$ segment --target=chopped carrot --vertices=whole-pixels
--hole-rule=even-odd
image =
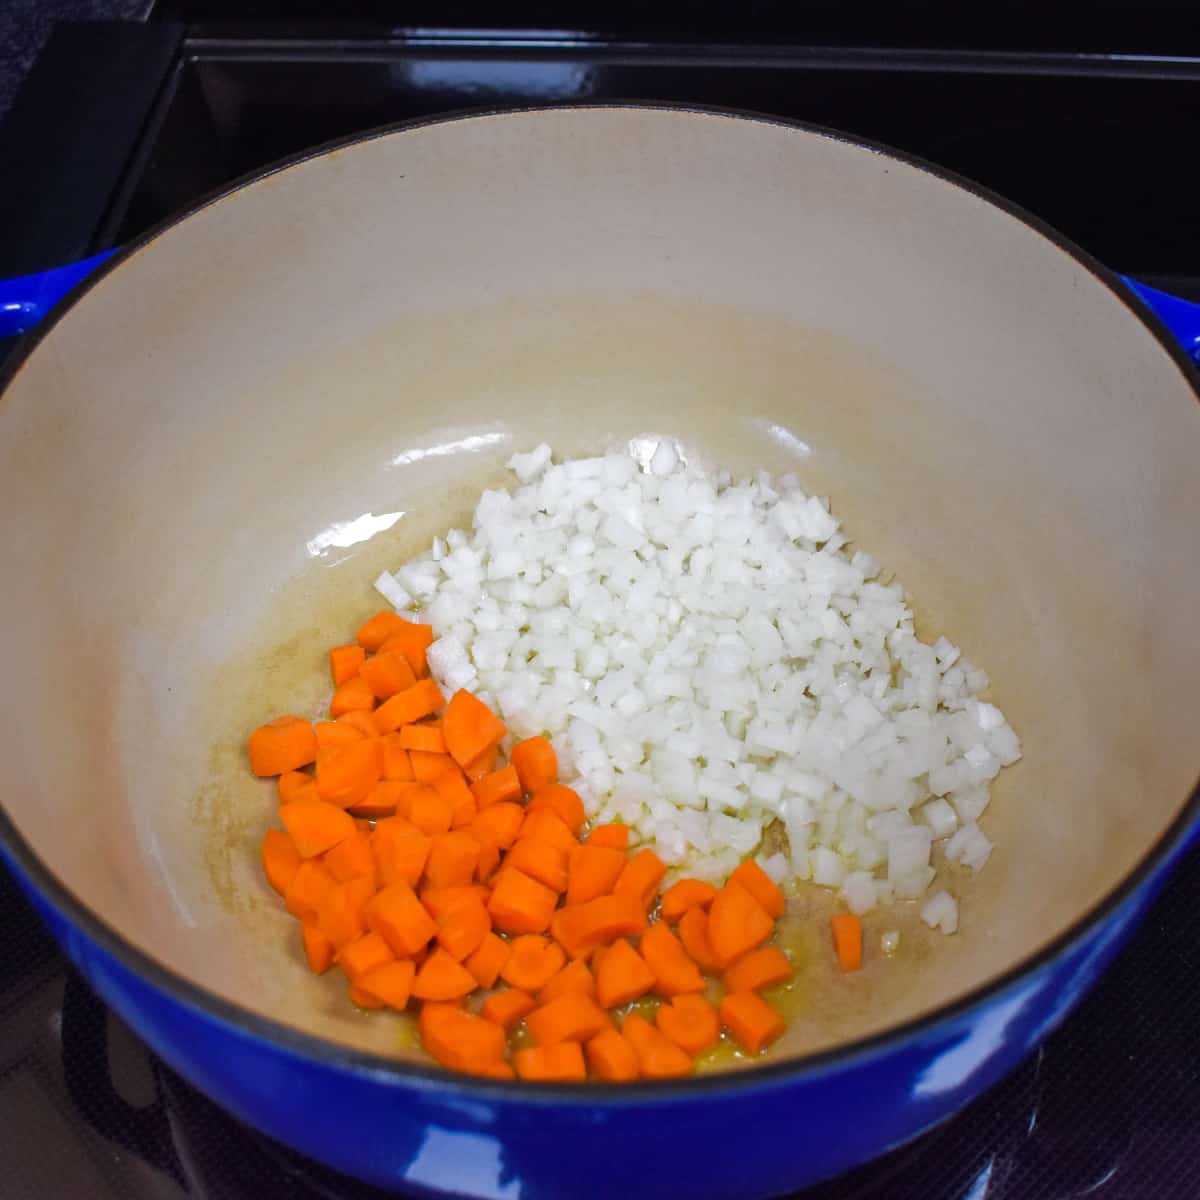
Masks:
[[[546,807],[535,811],[526,811],[520,831],[522,836],[528,836],[547,841],[565,851],[570,852],[578,845],[578,841],[558,814]]]
[[[450,804],[452,828],[459,829],[469,826],[476,816],[478,811],[475,798],[459,770],[445,773],[434,780],[432,785],[442,798]]]
[[[302,784],[294,785],[289,788],[289,794],[286,800],[281,799],[281,803],[312,803],[321,801],[321,796],[314,777],[310,775],[303,775],[304,782]]]
[[[553,914],[551,925],[552,934],[571,957],[582,957],[600,944],[609,942],[619,937],[636,936],[645,932],[647,925],[645,913],[638,898],[630,895],[619,896],[615,894],[598,898],[581,905],[568,906]]]
[[[464,766],[484,752],[489,746],[498,744],[507,731],[503,723],[480,699],[460,688],[451,698],[446,708],[443,727],[448,752],[460,766]]]
[[[616,823],[595,826],[587,837],[587,844],[594,846],[602,846],[617,849],[624,851],[628,848],[629,834],[628,826]]]
[[[568,880],[566,854],[558,847],[534,837],[522,836],[512,845],[505,859],[505,865],[518,870],[559,893],[566,889]]]
[[[637,999],[648,992],[655,985],[655,975],[645,961],[626,939],[618,939],[604,952],[596,966],[596,997],[600,1005],[605,1008],[617,1007]]]
[[[545,786],[532,796],[527,806],[530,811],[546,808],[560,816],[574,837],[577,836],[585,822],[586,816],[582,801],[577,792],[565,785],[555,783]]]
[[[568,874],[568,884],[569,882],[571,868],[583,848],[583,844],[577,842],[565,852]]]
[[[326,893],[317,909],[317,925],[335,948],[340,948],[358,939],[365,931],[364,909],[367,902],[374,893],[374,879],[361,877],[335,886]]]
[[[432,786],[421,784],[414,784],[409,795],[407,816],[410,822],[423,832],[432,836],[448,833],[452,823],[452,810],[450,805]]]
[[[560,1042],[553,1045],[530,1047],[517,1051],[514,1057],[514,1065],[518,1078],[542,1082],[571,1082],[586,1080],[586,1070],[581,1046],[576,1042]]]
[[[251,769],[256,776],[265,777],[279,775],[305,766],[315,761],[317,750],[316,736],[311,723],[290,715],[279,717],[257,728],[251,733],[248,745]]]
[[[375,996],[387,1006],[397,1010],[402,1010],[407,1006],[413,984],[416,968],[411,960],[394,960],[376,968],[359,978],[355,985],[360,991]]]
[[[613,888],[614,894],[629,894],[637,897],[644,909],[648,911],[654,902],[658,887],[666,871],[666,867],[651,849],[647,848],[637,852],[627,863]]]
[[[481,988],[492,988],[497,980],[510,952],[510,943],[491,932],[485,935],[478,948],[464,960],[464,965],[474,977]]]
[[[437,925],[407,883],[397,882],[385,887],[374,896],[367,906],[366,917],[369,927],[383,937],[397,957],[409,957],[421,950],[437,933]]]
[[[496,929],[511,934],[542,933],[550,926],[557,900],[557,893],[514,868],[505,868],[497,876],[488,904],[488,909]]]
[[[400,744],[400,735],[396,731],[383,736],[381,743],[383,758],[383,778],[390,781],[407,782],[415,781],[415,777],[407,751]]]
[[[355,982],[377,968],[396,959],[387,943],[378,933],[372,931],[364,934],[341,948],[337,954],[337,961],[351,982]]]
[[[324,752],[337,749],[362,740],[365,735],[361,729],[343,719],[323,721],[316,722],[313,727],[317,743],[317,762]]]
[[[703,908],[696,907],[688,910],[679,922],[677,929],[678,936],[689,956],[702,970],[711,974],[718,973],[721,968],[712,949],[708,935],[709,915]]]
[[[313,973],[322,974],[333,964],[334,946],[317,925],[307,921],[302,924],[302,939],[307,962]]]
[[[458,774],[458,768],[449,755],[443,752],[435,752],[409,747],[409,760],[416,780],[433,785],[442,776],[452,773]],[[398,732],[402,738],[404,730],[411,727],[406,726]]]
[[[416,676],[420,678],[428,673],[426,653],[433,639],[434,631],[430,625],[405,621],[401,618],[401,623],[378,648],[379,653],[399,652],[406,658]]]
[[[474,783],[495,770],[499,749],[498,744],[490,746],[483,752],[462,767],[463,772],[469,782]]]
[[[508,1029],[515,1025],[536,1007],[536,1002],[528,992],[515,988],[509,988],[494,993],[482,1005],[481,1014],[483,1018]]]
[[[447,1068],[478,1073],[502,1062],[505,1046],[505,1032],[499,1025],[464,1011],[456,1005],[443,1003],[426,1003],[422,1008],[418,1023],[423,1047],[441,1064]]]
[[[730,874],[730,879],[743,887],[752,895],[771,919],[778,919],[785,911],[785,899],[782,891],[754,859],[746,859]]]
[[[720,1025],[717,1009],[701,994],[676,995],[669,1003],[659,1007],[655,1015],[655,1022],[660,1031],[690,1056],[695,1057],[714,1044],[720,1036]]]
[[[281,896],[285,895],[292,880],[301,866],[302,858],[294,843],[288,834],[276,829],[268,829],[262,842],[261,855],[264,868],[270,886]]]
[[[464,886],[470,884],[474,878],[480,850],[478,841],[465,832],[453,831],[433,836],[433,843],[425,871],[426,878],[433,887]]]
[[[783,1032],[784,1022],[780,1014],[755,992],[737,992],[727,994],[721,1002],[719,1009],[720,1021],[748,1053],[757,1054]]]
[[[480,1077],[510,1081],[516,1078],[514,1068],[502,1060],[496,1060],[478,1063],[467,1072]]]
[[[326,852],[323,858],[324,863],[337,882],[344,883],[356,877],[368,876],[374,879],[377,873],[372,847],[372,835],[357,830]]]
[[[412,668],[403,654],[395,652],[385,652],[370,657],[359,667],[358,676],[366,682],[376,700],[383,701],[413,686],[417,680]]]
[[[351,709],[342,714],[335,719],[334,724],[340,726],[346,726],[358,730],[364,737],[375,738],[380,736],[380,731],[371,712],[364,709]]]
[[[365,660],[366,652],[361,646],[355,644],[335,647],[329,651],[329,659],[334,687],[339,687],[355,676]]]
[[[316,782],[321,798],[344,809],[364,800],[374,786],[382,778],[383,764],[382,748],[378,739],[359,738],[355,741],[334,749],[323,751],[317,757]]]
[[[417,723],[401,727],[398,733],[400,744],[404,749],[443,755],[447,753],[445,739],[441,728],[431,724]]]
[[[499,846],[492,841],[481,841],[479,858],[476,869],[476,878],[482,882],[490,879],[499,864],[501,853]]]
[[[363,799],[350,806],[348,810],[356,816],[382,818],[396,814],[401,806],[406,804],[409,796],[410,783],[380,779]]]
[[[660,1031],[635,1012],[627,1017],[621,1031],[633,1047],[637,1056],[640,1075],[648,1079],[675,1078],[691,1074],[693,1068],[691,1058]]]
[[[379,882],[384,886],[399,882],[415,887],[421,878],[432,847],[432,839],[406,822],[385,821],[378,822],[371,836],[371,847]]]
[[[537,999],[540,1004],[545,1004],[565,994],[574,993],[584,994],[590,997],[595,995],[595,979],[586,964],[581,960],[576,959],[569,962],[544,984],[538,993]]]
[[[352,1002],[358,1007],[364,1009],[378,1009],[384,1007],[384,1002],[373,993],[365,991],[352,982],[349,987],[349,992]]]
[[[374,714],[381,731],[385,733],[397,730],[402,726],[413,723],[438,711],[444,702],[441,691],[432,679],[426,678],[418,681],[414,686],[396,694],[381,704]]]
[[[395,799],[396,809],[394,816],[412,826],[413,822],[408,819],[413,809],[413,797],[418,796],[424,792],[428,784],[420,784],[415,780],[385,779],[379,781],[389,785],[385,795]]]
[[[772,920],[749,892],[738,883],[728,881],[714,899],[709,909],[708,936],[715,960],[724,967],[766,940],[773,928]]]
[[[367,652],[373,653],[378,651],[389,638],[400,633],[407,622],[393,612],[385,610],[376,614],[362,625],[356,633],[356,642]]]
[[[518,775],[521,787],[526,794],[531,795],[555,782],[558,774],[557,755],[552,745],[545,737],[535,736],[524,740],[514,745],[509,760]]]
[[[842,970],[846,972],[857,970],[862,966],[863,932],[861,920],[856,914],[835,914],[831,919],[832,932],[839,964]]]
[[[730,992],[756,991],[791,978],[793,971],[792,965],[780,949],[770,946],[751,951],[737,960],[727,968],[723,976],[724,987]]]
[[[376,702],[375,697],[369,685],[360,675],[356,675],[336,689],[330,702],[329,713],[332,718],[336,718],[350,711],[361,710],[369,712],[374,709]]]
[[[588,1062],[593,1072],[598,1078],[607,1082],[626,1082],[636,1080],[639,1074],[637,1054],[632,1044],[619,1030],[609,1027],[596,1035],[586,1045],[585,1049]]]
[[[466,886],[434,887],[426,887],[422,889],[419,898],[426,909],[438,923],[446,922],[458,907],[477,903],[486,905],[490,893],[488,889],[479,885],[471,884]]]
[[[471,785],[471,789],[480,811],[492,804],[520,800],[522,792],[518,777],[514,768],[510,765],[496,771],[490,772]]]
[[[664,923],[657,923],[650,926],[642,937],[639,948],[642,957],[654,975],[656,993],[669,997],[685,993],[703,992],[704,980],[696,964],[690,959],[681,943]]]
[[[308,787],[314,783],[313,777],[308,773],[300,771],[288,771],[279,775],[277,781],[278,797],[281,804],[292,802]]]
[[[467,829],[481,841],[494,841],[502,850],[512,846],[519,834],[524,817],[524,811],[517,803],[501,802],[483,808]]]
[[[585,1042],[611,1026],[609,1017],[591,998],[581,993],[568,993],[553,1000],[529,1013],[524,1021],[535,1042],[541,1046],[564,1041]]]
[[[356,876],[343,884],[352,901],[357,903],[363,912],[365,922],[365,909],[367,904],[374,896],[378,890],[374,874]]]
[[[412,995],[418,999],[436,1001],[446,1001],[469,994],[477,986],[474,977],[444,949],[440,947],[432,952],[418,970],[412,985]]]
[[[301,920],[315,920],[318,908],[326,893],[337,884],[325,867],[315,858],[302,861],[287,887],[284,898],[287,911]]]
[[[713,884],[702,880],[686,878],[678,881],[664,892],[661,901],[661,912],[663,919],[673,922],[677,921],[692,907],[707,908],[716,895],[717,889]]]
[[[322,854],[355,832],[352,818],[341,809],[331,804],[317,802],[313,803],[296,803],[283,805],[279,811],[280,817],[301,858],[312,858]]]
[[[464,903],[454,908],[440,926],[436,936],[439,943],[456,961],[463,962],[478,949],[486,936],[491,930],[491,919],[482,901]]]
[[[539,990],[562,969],[565,959],[563,949],[556,943],[541,935],[528,934],[513,938],[509,955],[501,971],[501,978],[510,985],[532,993]]]
[[[617,849],[585,843],[570,858],[566,895],[566,901],[568,905],[582,904],[612,891],[626,864],[625,852]]]

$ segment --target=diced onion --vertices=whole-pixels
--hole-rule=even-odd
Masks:
[[[670,440],[638,439],[626,451],[555,464],[545,444],[513,457],[514,487],[482,493],[470,531],[455,530],[375,585],[394,606],[434,625],[430,670],[448,692],[464,687],[490,697],[516,738],[549,732],[559,752],[564,781],[577,787],[592,818],[624,821],[674,869],[719,881],[761,844],[766,827],[780,821],[788,842],[758,859],[773,880],[808,879],[837,891],[855,913],[927,891],[942,857],[978,871],[992,850],[979,825],[993,777],[1020,755],[1019,742],[998,708],[978,698],[988,679],[944,636],[929,644],[917,639],[903,591],[867,553],[849,546],[825,500],[804,493],[795,479],[707,473]],[[921,910],[925,921],[948,932],[957,927],[957,903],[941,890]]]
[[[921,919],[931,928],[940,929],[946,934],[954,934],[958,927],[958,902],[944,890],[939,890],[927,899],[920,910]]]

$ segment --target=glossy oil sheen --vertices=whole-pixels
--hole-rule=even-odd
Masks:
[[[6,571],[1,639],[10,675],[0,726],[5,811],[40,861],[105,923],[165,969],[286,1028],[275,1037],[180,1002],[53,916],[74,957],[161,1053],[239,1115],[322,1160],[368,1179],[484,1195],[550,1195],[599,1130],[642,1155],[596,1156],[578,1194],[662,1194],[669,1180],[709,1196],[777,1191],[813,1180],[913,1135],[990,1082],[1060,1016],[1104,962],[1149,893],[1144,887],[1069,949],[979,1006],[894,1041],[805,1067],[806,1054],[883,1031],[960,998],[1050,943],[1121,883],[1179,813],[1196,776],[1190,684],[1200,663],[1192,616],[1200,566],[1188,553],[1200,507],[1200,408],[1185,373],[1106,285],[1052,241],[987,202],[912,165],[822,135],[710,114],[601,108],[486,117],[399,132],[302,163],[210,206],[126,258],[72,308],[18,372],[0,408],[0,536]],[[922,623],[968,648],[1024,742],[1025,760],[1002,777],[985,824],[999,847],[984,875],[964,888],[963,929],[815,1004],[773,1056],[798,1062],[794,1072],[661,1098],[578,1105],[339,1064],[289,1043],[288,1029],[403,1059],[398,1023],[355,1012],[335,982],[310,978],[253,857],[274,800],[245,774],[240,742],[248,725],[318,697],[321,651],[373,606],[368,581],[466,513],[511,452],[547,439],[562,453],[588,453],[641,434],[669,434],[723,467],[795,471],[910,588]],[[634,1169],[658,1140],[675,1138],[669,1176]]]

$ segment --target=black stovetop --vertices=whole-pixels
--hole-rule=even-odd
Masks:
[[[454,110],[569,101],[652,100],[722,105],[800,118],[884,141],[956,169],[1024,204],[1120,271],[1200,300],[1200,213],[1191,179],[1200,109],[1200,31],[1177,20],[1186,6],[1158,4],[1138,13],[1115,2],[1081,32],[1062,20],[1003,24],[973,38],[952,22],[879,22],[865,36],[827,6],[729,5],[727,19],[672,33],[669,3],[645,19],[645,7],[516,5],[528,27],[484,30],[485,5],[353,3],[338,6],[338,25],[313,20],[332,6],[268,0],[173,0],[147,25],[95,24],[63,27],[52,40],[0,133],[0,277],[40,269],[125,241],[234,178],[288,154],[383,123]],[[1200,1193],[1200,945],[1188,932],[1200,904],[1200,855],[1193,855],[1096,992],[1029,1062],[956,1118],[912,1145],[804,1196],[827,1200],[1067,1200],[1152,1200]],[[359,1197],[377,1194],[315,1166],[240,1126],[152,1057],[69,968],[1,869],[0,915],[6,934],[0,971],[0,1194],[6,1197],[241,1198]]]

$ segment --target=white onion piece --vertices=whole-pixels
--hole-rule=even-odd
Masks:
[[[944,890],[939,890],[927,899],[921,909],[921,918],[930,928],[939,929],[946,934],[954,934],[958,927],[958,902]]]

